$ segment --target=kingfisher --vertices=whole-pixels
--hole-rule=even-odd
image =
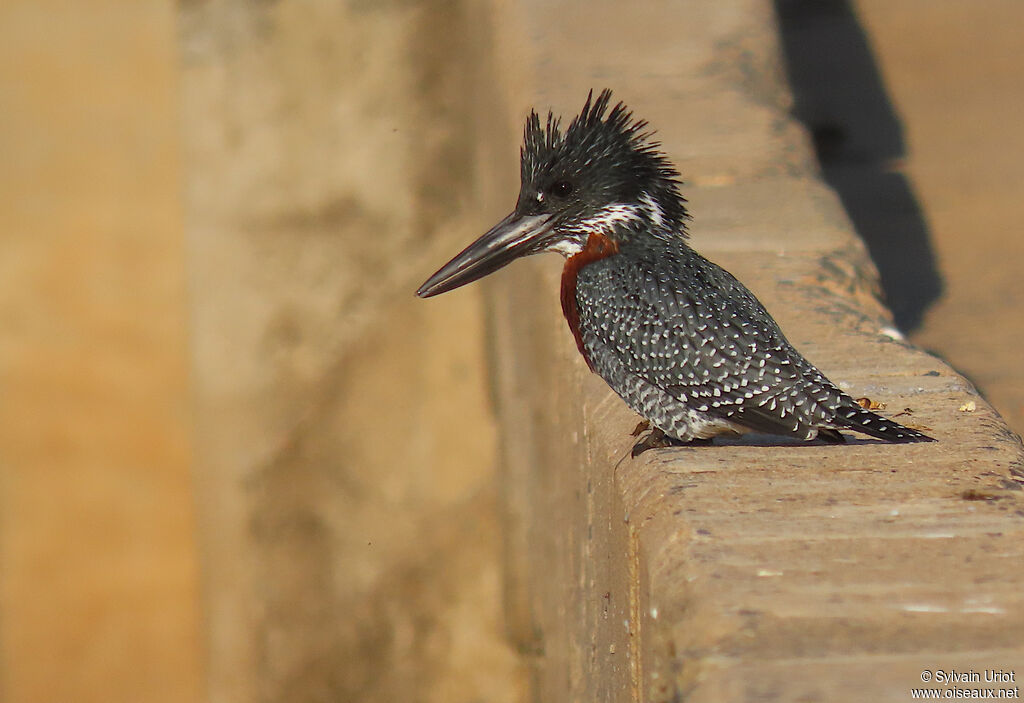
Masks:
[[[527,117],[521,154],[521,188],[514,211],[432,275],[416,292],[423,299],[480,279],[521,257],[541,252],[556,252],[566,257],[561,279],[561,307],[584,361],[645,421],[637,427],[651,430],[631,449],[634,457],[650,448],[709,443],[716,436],[755,433],[834,443],[845,442],[842,430],[853,430],[894,444],[935,440],[870,411],[838,388],[794,348],[758,299],[737,279],[688,245],[686,200],[680,195],[680,175],[647,128],[621,101],[609,109],[612,91],[605,89],[594,99],[592,90],[579,114],[565,130],[550,111],[543,126],[536,110]]]

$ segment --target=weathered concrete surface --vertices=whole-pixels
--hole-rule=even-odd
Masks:
[[[518,55],[537,103],[571,115],[588,88],[609,85],[651,124],[688,182],[694,246],[737,274],[762,298],[798,347],[848,392],[887,404],[887,413],[940,439],[935,445],[892,446],[861,439],[840,447],[746,443],[708,448],[659,450],[629,460],[635,416],[580,361],[557,307],[558,259],[515,266],[494,278],[490,297],[509,542],[510,628],[533,665],[536,701],[907,700],[926,669],[1012,668],[1024,660],[1022,588],[1024,559],[1021,444],[971,386],[939,360],[897,341],[884,330],[892,323],[876,298],[875,274],[833,194],[816,181],[805,136],[788,117],[768,2],[645,4],[628,13],[612,1],[560,6],[523,2],[504,22],[530,40]]]
[[[518,660],[503,635],[493,425],[485,384],[480,291],[430,307],[412,294],[433,265],[473,235],[488,186],[474,179],[495,135],[516,139],[495,91],[486,7],[470,3],[252,3],[222,0],[181,5],[188,222],[197,418],[197,461],[210,648],[210,700],[233,701],[517,701],[522,691]]]

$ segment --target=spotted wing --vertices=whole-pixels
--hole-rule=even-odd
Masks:
[[[625,252],[594,263],[579,272],[577,290],[581,333],[590,361],[600,373],[602,365],[612,373],[625,370],[667,393],[693,411],[726,420],[754,431],[808,437],[820,425],[829,424],[832,414],[826,409],[841,404],[846,397],[793,348],[755,296],[727,272],[685,247],[644,253]]]

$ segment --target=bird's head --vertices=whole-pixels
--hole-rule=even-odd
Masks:
[[[580,113],[563,133],[558,120],[550,112],[544,125],[535,111],[527,119],[521,156],[521,191],[514,211],[429,278],[416,293],[425,298],[465,285],[501,268],[516,258],[544,251],[556,251],[568,257],[583,250],[590,234],[600,234],[622,244],[632,239],[684,237],[687,214],[678,188],[680,176],[645,130],[647,122],[633,119],[632,113],[620,102],[609,110],[611,91],[603,90],[595,101],[590,94]]]

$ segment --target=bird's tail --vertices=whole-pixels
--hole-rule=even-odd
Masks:
[[[836,427],[850,429],[893,443],[928,442],[937,440],[920,432],[903,426],[854,404],[837,411],[834,421]]]

